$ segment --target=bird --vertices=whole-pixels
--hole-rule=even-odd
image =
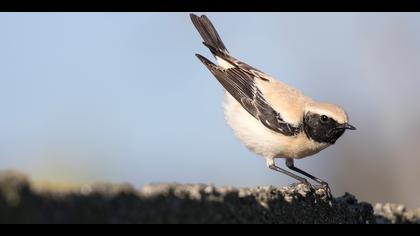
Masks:
[[[331,191],[327,182],[295,166],[294,161],[313,155],[334,144],[343,135],[346,130],[356,130],[354,126],[350,124],[346,111],[341,107],[332,103],[321,102],[307,96],[297,89],[237,59],[230,54],[211,21],[206,15],[197,16],[191,12],[190,17],[193,24],[202,38],[204,44],[210,51],[216,59],[217,65],[200,54],[195,54],[224,88],[225,93],[223,106],[225,119],[235,135],[249,150],[265,159],[268,168],[286,175],[312,187],[307,178],[311,179],[330,192]],[[279,167],[276,163],[275,159],[285,159],[285,165],[288,169]]]

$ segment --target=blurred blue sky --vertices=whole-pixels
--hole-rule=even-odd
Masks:
[[[222,106],[223,89],[195,57],[193,53],[209,54],[192,24],[187,13],[0,13],[0,169],[10,168],[25,171],[38,180],[84,183],[100,181],[128,182],[138,186],[153,182],[208,183],[239,186],[286,185],[294,180],[268,170],[263,159],[253,154],[240,144],[224,121]],[[337,195],[350,191],[365,200],[376,201],[394,201],[420,207],[418,184],[412,188],[419,178],[420,154],[420,111],[418,103],[420,96],[420,13],[208,13],[228,48],[233,55],[320,100],[333,102],[345,107],[358,131],[348,132],[333,146],[317,155],[297,162],[298,166],[330,182]]]

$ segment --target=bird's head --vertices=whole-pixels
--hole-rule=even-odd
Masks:
[[[303,121],[304,131],[309,138],[317,142],[321,143],[334,144],[338,138],[342,136],[346,129],[355,130],[356,128],[348,123],[348,117],[345,111],[340,107],[336,105],[327,103],[314,103],[307,106],[305,110],[304,115]]]

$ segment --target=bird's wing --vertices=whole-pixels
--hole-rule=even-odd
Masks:
[[[269,80],[270,76],[253,67],[234,58],[230,55],[226,47],[214,26],[207,16],[204,15],[198,16],[194,14],[189,14],[192,22],[198,31],[203,40],[203,44],[210,49],[210,50],[219,62],[221,64],[219,60],[222,60],[222,63],[225,62],[229,64],[233,67],[239,67],[245,72],[258,77],[263,80]]]
[[[215,57],[220,59],[232,65],[232,67],[237,67],[242,71],[250,75],[258,78],[265,81],[268,81],[272,79],[272,77],[261,71],[237,59],[233,57],[228,53],[225,51],[215,47],[205,42],[203,42],[204,45],[209,48],[209,49]]]
[[[206,58],[198,54],[195,54],[213,74],[223,86],[245,109],[265,126],[270,129],[288,136],[297,135],[301,129],[300,125],[296,126],[289,123],[284,120],[279,112],[276,111],[266,100],[263,94],[256,84],[256,80],[262,80],[269,83],[270,77],[264,73],[250,66],[231,57],[227,54],[220,54],[220,57],[233,65],[231,68],[224,68],[213,63]],[[210,50],[212,50],[210,45]]]

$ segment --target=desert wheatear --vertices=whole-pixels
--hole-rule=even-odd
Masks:
[[[227,122],[232,129],[234,133],[245,146],[255,153],[264,157],[269,168],[287,175],[304,183],[308,183],[306,179],[276,165],[275,158],[286,158],[286,167],[309,178],[329,189],[326,182],[294,166],[294,160],[303,158],[317,153],[331,145],[348,129],[353,130],[356,128],[349,124],[346,112],[340,107],[333,104],[316,101],[294,88],[277,80],[263,72],[231,56],[211,22],[205,15],[199,16],[191,14],[191,19],[204,41],[203,43],[215,57],[218,63],[217,65],[201,55],[195,54],[199,59],[212,73],[225,89],[225,98],[224,111]]]

